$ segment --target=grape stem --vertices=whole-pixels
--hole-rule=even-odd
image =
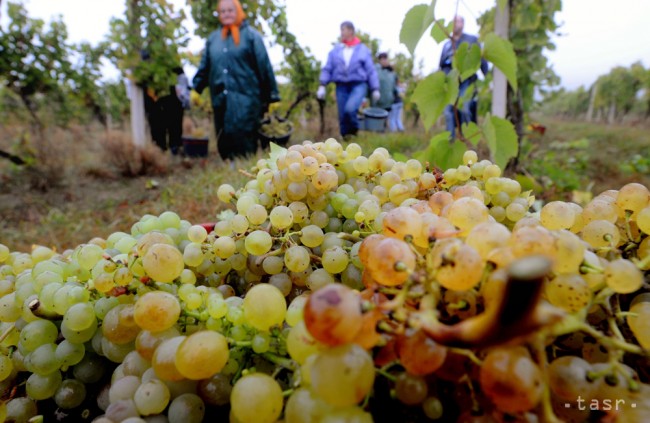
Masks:
[[[257,176],[245,170],[240,168],[239,170],[238,168],[238,172],[243,175],[251,179],[255,179],[256,177]]]
[[[635,263],[638,269],[645,270],[650,264],[650,254],[643,259]]]
[[[579,330],[585,332],[591,336],[595,339],[601,344],[607,348],[617,348],[623,351],[634,354],[643,355],[648,355],[648,351],[647,351],[636,345],[625,342],[618,339],[612,338],[593,328],[589,325],[583,322],[579,326]]]
[[[478,366],[482,366],[483,365],[483,361],[477,357],[473,351],[468,349],[452,347],[447,347],[448,351],[451,352],[467,357],[468,359]]]
[[[471,377],[467,374],[464,374],[459,380],[459,382],[465,382],[467,385],[469,390],[472,403],[472,410],[477,411],[481,410],[481,407],[476,397],[475,391]]]
[[[261,354],[265,359],[272,363],[280,366],[293,372],[297,371],[299,368],[298,364],[293,360],[283,357],[277,355],[273,353],[268,352]]]
[[[545,370],[548,366],[548,361],[545,349],[545,337],[542,335],[536,337],[532,343],[533,354],[539,368],[542,369],[542,376],[544,379],[543,389],[541,398],[543,421],[550,423],[560,423],[561,421],[555,414],[552,407],[550,390],[548,380],[548,375]]]
[[[628,386],[628,390],[635,392],[638,392],[639,388],[639,384],[629,373],[626,369],[622,367],[620,361],[613,361],[611,364],[613,369],[621,375],[623,376],[626,381]]]
[[[637,238],[633,237],[631,228],[630,224],[631,216],[633,212],[629,210],[625,210],[625,227],[628,239],[638,243],[639,241]]]
[[[408,293],[411,283],[411,278],[408,278],[404,284],[401,290],[398,291],[396,296],[391,300],[380,304],[380,307],[384,310],[394,310],[404,305],[408,297]]]
[[[396,382],[396,377],[385,370],[383,368],[376,368],[375,371],[380,375],[384,377],[392,382]]]
[[[628,311],[626,312],[621,311],[621,312],[616,313],[616,317],[620,319],[627,317],[637,317],[640,315],[637,313]]]
[[[197,320],[198,321],[202,321],[205,320],[201,318],[201,314],[197,312],[188,310],[183,310],[182,313],[184,316],[193,318]]]
[[[350,241],[354,243],[359,242],[363,240],[361,237],[350,234],[343,232],[339,232],[337,236],[340,239]]]
[[[289,397],[293,394],[294,390],[295,389],[288,389],[282,392],[282,396],[285,398]]]
[[[583,262],[583,264],[581,264],[579,269],[580,273],[584,274],[591,273],[596,274],[600,274],[604,272],[604,268],[597,266],[587,262]]]

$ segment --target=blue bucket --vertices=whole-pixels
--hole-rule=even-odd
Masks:
[[[368,131],[379,132],[385,132],[386,123],[389,113],[385,110],[381,108],[368,108],[363,111],[364,119],[364,129]]]

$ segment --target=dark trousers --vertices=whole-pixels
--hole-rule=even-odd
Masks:
[[[157,146],[162,150],[165,151],[169,148],[173,154],[177,154],[182,144],[182,126],[184,110],[181,103],[175,95],[162,96],[150,106],[148,117],[152,137]]]
[[[232,159],[236,157],[245,157],[256,153],[258,146],[258,136],[256,131],[244,131],[240,130],[235,132],[226,132],[224,123],[226,111],[226,105],[214,108],[214,122],[217,139],[217,145],[218,151],[223,160]]]

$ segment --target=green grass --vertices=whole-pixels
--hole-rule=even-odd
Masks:
[[[523,148],[522,161],[524,168],[534,176],[543,185],[543,191],[537,194],[547,198],[561,198],[570,199],[572,191],[590,191],[593,195],[609,189],[617,189],[628,182],[634,181],[650,186],[650,173],[647,159],[650,146],[650,132],[647,127],[597,124],[584,122],[569,122],[558,120],[540,120],[548,128],[544,137],[532,136]]]

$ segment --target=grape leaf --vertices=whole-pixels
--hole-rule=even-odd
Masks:
[[[443,111],[446,105],[454,103],[458,94],[458,71],[453,70],[446,76],[441,70],[430,75],[418,84],[413,94],[412,99],[417,105],[422,117],[423,124],[427,130],[432,126]]]
[[[462,164],[463,155],[466,150],[466,146],[462,142],[449,140],[450,132],[446,131],[434,136],[431,140],[427,148],[414,157],[423,163],[427,162],[434,166],[444,170]]]
[[[485,59],[493,63],[496,67],[500,69],[506,77],[513,90],[517,91],[517,63],[515,54],[512,46],[510,42],[493,33],[489,33],[485,38],[484,47],[484,55]]]
[[[433,0],[429,6],[423,4],[412,7],[405,16],[403,21],[399,36],[400,42],[404,44],[413,56],[414,51],[422,36],[430,25],[434,22],[434,11],[436,0]]]
[[[481,54],[480,47],[476,44],[470,45],[465,42],[459,45],[453,58],[453,67],[459,71],[461,81],[463,81],[475,74],[479,69],[481,61]]]
[[[431,31],[431,35],[434,40],[438,43],[440,43],[448,39],[453,29],[453,22],[451,22],[445,27],[444,20],[440,19],[436,20],[432,27]]]
[[[473,146],[477,146],[479,141],[481,140],[482,135],[481,130],[476,123],[470,121],[470,122],[461,124],[461,126],[463,137],[469,141]]]
[[[276,144],[270,141],[270,151],[269,158],[267,161],[269,168],[273,170],[277,170],[277,165],[276,163],[278,158],[281,154],[285,154],[288,150],[287,149]]]
[[[494,162],[502,168],[505,168],[509,160],[517,155],[518,151],[518,141],[516,132],[512,123],[505,119],[494,116],[490,116],[484,121],[483,130],[489,149],[492,154]]]

